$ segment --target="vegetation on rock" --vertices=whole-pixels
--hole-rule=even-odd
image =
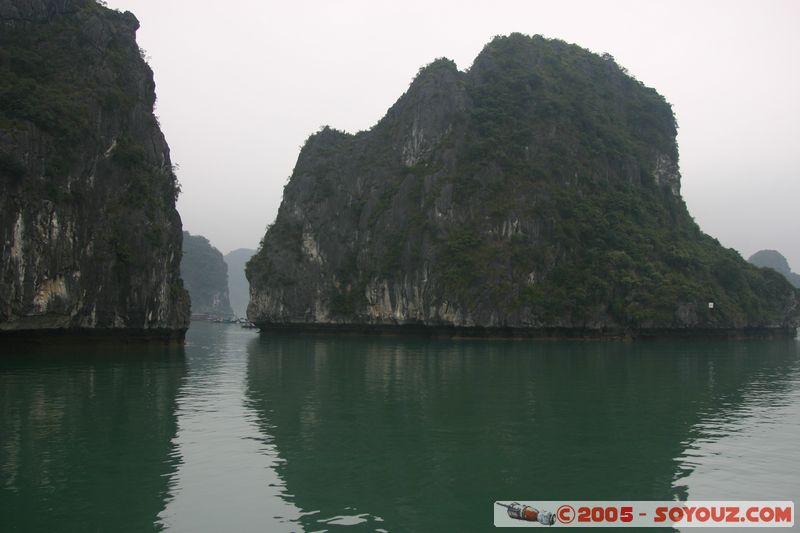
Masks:
[[[192,315],[202,314],[217,317],[230,317],[233,313],[229,300],[228,273],[228,267],[220,251],[211,245],[205,237],[183,231],[183,256],[181,262],[181,276],[191,299]]]
[[[600,56],[561,41],[515,34],[489,42],[467,72],[459,72],[453,62],[442,58],[421,70],[407,91],[371,130],[351,135],[326,127],[310,137],[301,151],[278,214],[247,270],[252,289],[249,318],[260,324],[412,324],[465,327],[636,331],[690,329],[794,328],[798,318],[798,295],[780,275],[750,266],[736,253],[700,231],[681,198],[675,118],[665,98],[628,75],[609,55]]]
[[[0,330],[58,329],[137,330],[181,335],[188,325],[189,301],[180,281],[181,220],[174,206],[179,189],[167,146],[154,114],[155,84],[134,37],[139,23],[132,14],[113,11],[92,0],[3,0],[0,4],[0,229],[3,239],[0,303]]]

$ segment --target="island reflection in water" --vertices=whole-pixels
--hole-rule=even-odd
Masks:
[[[491,503],[497,499],[526,500],[592,499],[621,500],[723,499],[732,497],[789,499],[798,496],[798,453],[793,443],[800,435],[798,343],[794,341],[714,342],[577,343],[462,341],[399,338],[278,336],[252,340],[248,346],[247,404],[257,415],[259,426],[283,460],[276,467],[293,504],[305,512],[300,523],[309,531],[327,528],[330,520],[359,519],[367,530],[483,530],[491,520]],[[757,448],[743,450],[725,439],[754,430],[765,442],[770,422],[783,439],[763,453]],[[766,420],[758,410],[780,409],[789,419]],[[712,474],[729,469],[734,462],[739,479],[724,476],[714,483]],[[711,483],[696,495],[691,487]]]
[[[92,343],[64,345],[3,346],[0,358],[0,531],[151,531],[167,496],[169,476],[175,472],[178,460],[170,454],[177,427],[175,403],[179,388],[186,373],[184,347]]]
[[[3,531],[147,531],[313,531],[347,529],[370,531],[484,531],[491,526],[494,500],[625,499],[795,499],[800,496],[797,441],[800,436],[800,351],[797,341],[592,343],[460,341],[415,338],[263,336],[232,325],[193,323],[185,349],[117,347],[88,350],[64,347],[4,353],[0,360],[0,501]]]

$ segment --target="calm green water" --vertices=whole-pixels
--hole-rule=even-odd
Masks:
[[[800,344],[797,340],[760,342],[551,343],[352,337],[263,337],[235,326],[193,323],[185,348],[102,347],[0,348],[0,531],[336,531],[491,531],[493,500],[625,499],[800,499]]]

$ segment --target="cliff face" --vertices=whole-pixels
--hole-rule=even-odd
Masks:
[[[205,237],[183,232],[183,257],[181,263],[181,276],[191,299],[191,309],[193,315],[212,315],[216,317],[228,317],[233,315],[229,299],[228,268],[221,252],[211,245]]]
[[[779,275],[752,268],[736,253],[701,232],[688,213],[680,194],[676,126],[671,108],[661,96],[632,78],[608,56],[601,57],[564,42],[514,34],[488,43],[468,72],[459,72],[450,60],[440,59],[421,70],[405,94],[371,130],[352,135],[326,128],[311,136],[302,149],[276,218],[247,269],[252,294],[247,316],[261,326],[301,324],[408,325],[626,332],[654,330],[718,330],[756,328],[793,328],[798,318],[798,295]]]
[[[5,332],[23,330],[91,330],[181,337],[188,325],[189,303],[178,273],[181,254],[181,221],[175,207],[178,188],[166,143],[153,112],[156,92],[152,72],[143,59],[134,37],[139,23],[132,14],[112,11],[89,0],[0,0],[0,230],[2,237],[0,304],[0,330]]]

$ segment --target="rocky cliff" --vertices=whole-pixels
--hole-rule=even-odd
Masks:
[[[263,327],[315,326],[459,328],[463,331],[539,334],[620,335],[775,331],[789,334],[798,322],[798,293],[777,273],[758,270],[699,230],[681,198],[675,120],[670,106],[657,92],[634,79],[608,55],[600,56],[561,41],[516,34],[489,42],[468,71],[459,72],[453,62],[442,58],[421,69],[409,88],[372,129],[352,135],[326,127],[309,138],[300,153],[277,216],[247,270],[252,293],[247,317]]]
[[[183,232],[183,255],[181,263],[181,276],[191,299],[191,305],[192,315],[208,315],[214,317],[229,317],[233,315],[229,299],[228,268],[221,252],[213,246],[205,237]]]
[[[134,38],[139,23],[131,13],[118,13],[89,0],[0,0],[0,232],[2,236],[0,303],[0,329],[4,332],[40,330],[181,337],[188,325],[189,301],[180,281],[181,221],[175,207],[178,187],[165,140],[153,111],[156,97],[152,72],[145,62]]]
[[[764,268],[770,268],[780,273],[796,288],[800,288],[800,274],[793,272],[786,258],[780,252],[773,250],[761,250],[751,256],[748,260],[753,265]]]

